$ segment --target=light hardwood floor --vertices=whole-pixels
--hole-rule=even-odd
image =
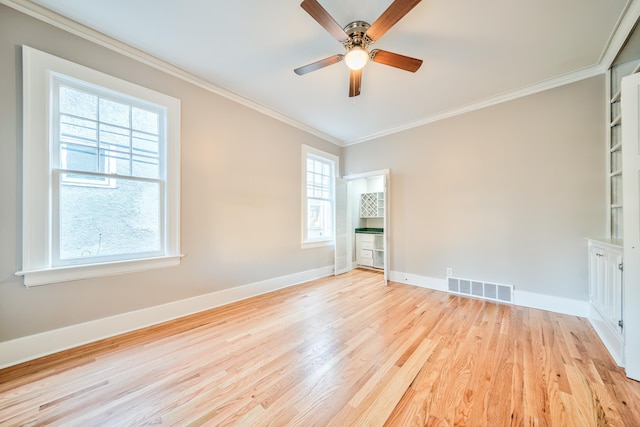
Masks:
[[[585,319],[461,297],[395,283],[385,286],[379,273],[357,270],[338,277],[318,280],[64,352],[0,371],[0,425],[127,426],[157,425],[324,426],[422,425],[517,426],[640,426],[640,383],[625,378],[623,371],[616,366]]]

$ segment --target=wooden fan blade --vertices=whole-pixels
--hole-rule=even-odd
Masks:
[[[395,0],[371,26],[367,31],[366,34],[372,41],[376,41],[411,10],[422,0]]]
[[[336,39],[341,43],[345,43],[349,40],[349,36],[344,30],[316,0],[305,0],[301,3],[301,7]]]
[[[360,91],[362,74],[362,69],[358,70],[350,70],[350,78],[349,97],[354,97],[360,95]]]
[[[311,72],[339,62],[343,60],[344,56],[345,55],[339,54],[332,56],[301,67],[295,69],[294,72],[299,75],[303,75]]]
[[[415,72],[419,69],[423,62],[422,60],[398,54],[378,49],[373,49],[370,55],[372,61],[397,68],[411,72]]]

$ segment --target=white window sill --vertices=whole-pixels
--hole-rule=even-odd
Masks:
[[[179,265],[181,258],[185,255],[178,255],[136,260],[119,261],[107,263],[47,268],[37,270],[21,271],[15,273],[16,275],[24,277],[24,285],[28,287],[56,283],[121,274],[136,272]]]
[[[302,242],[301,246],[303,250],[304,249],[318,248],[319,247],[334,246],[336,241],[332,240],[324,240],[322,241],[310,241]]]

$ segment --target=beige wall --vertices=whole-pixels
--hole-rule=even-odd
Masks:
[[[605,236],[605,141],[604,77],[600,76],[536,94],[361,144],[344,148],[345,174],[391,168],[391,270],[444,279],[447,267],[452,267],[454,276],[516,285],[516,289],[578,299],[587,300],[586,236]]]
[[[240,285],[331,265],[334,261],[331,248],[300,250],[300,187],[300,144],[307,144],[340,155],[340,148],[248,108],[31,18],[0,4],[0,179],[0,342],[82,322],[165,303]],[[179,267],[140,273],[36,287],[27,289],[13,273],[21,269],[21,65],[20,46],[24,44],[182,99],[181,217],[182,251],[186,256]]]

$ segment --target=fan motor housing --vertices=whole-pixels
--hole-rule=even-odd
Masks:
[[[370,28],[370,24],[364,21],[354,21],[346,25],[343,29],[349,37],[349,41],[346,47],[360,46],[366,49],[367,45],[372,42],[365,35],[366,31]]]

